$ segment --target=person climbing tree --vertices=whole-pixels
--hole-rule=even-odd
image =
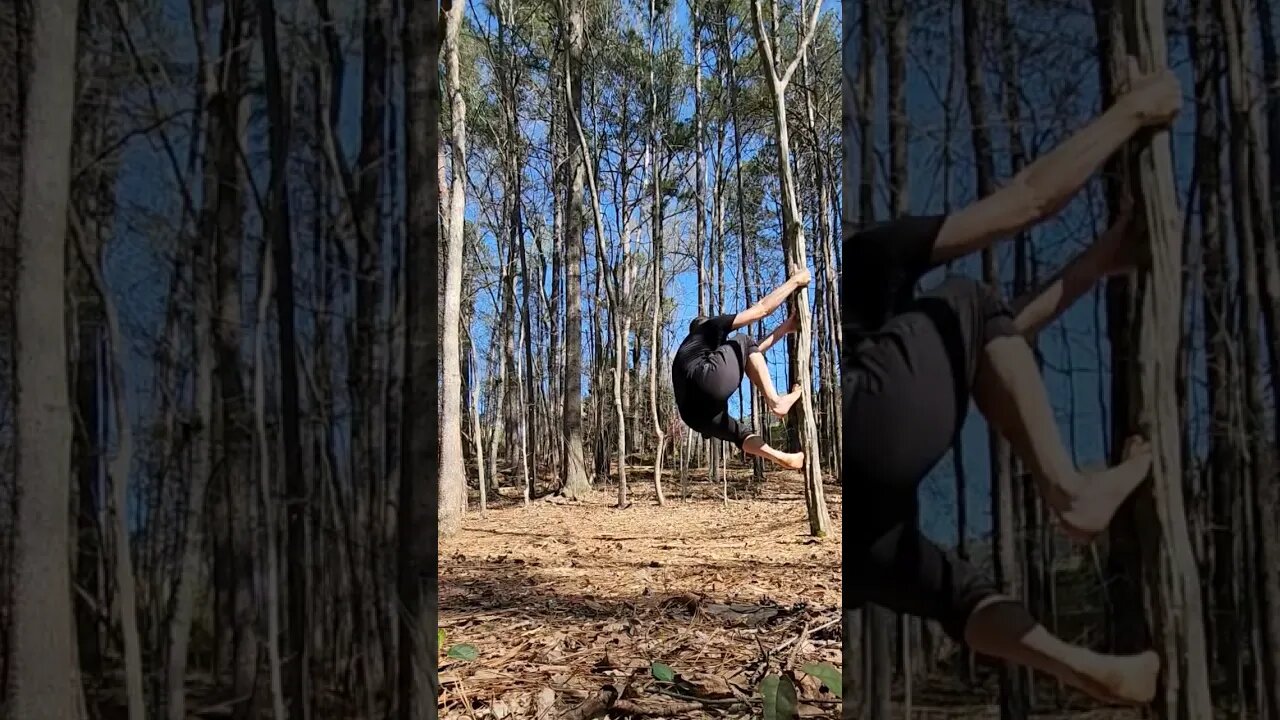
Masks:
[[[672,365],[672,380],[677,409],[686,424],[704,437],[729,441],[747,453],[759,456],[791,469],[801,469],[804,462],[804,452],[787,453],[769,446],[760,435],[730,415],[728,399],[739,387],[745,373],[761,393],[770,410],[779,417],[785,417],[802,392],[798,385],[785,395],[779,395],[775,389],[763,354],[789,333],[798,328],[794,314],[758,342],[745,333],[728,335],[733,331],[766,318],[797,290],[808,285],[812,273],[803,269],[753,306],[742,312],[711,317],[699,316],[690,323],[689,332],[677,350]]]
[[[853,587],[852,606],[869,603],[938,621],[952,638],[977,652],[1035,668],[1104,701],[1139,704],[1152,700],[1161,664],[1156,654],[1105,655],[1060,641],[1039,624],[1022,604],[999,593],[995,585],[958,557],[945,553],[919,532],[917,488],[930,469],[950,449],[966,418],[970,396],[991,424],[1007,438],[1030,471],[1068,536],[1086,542],[1106,528],[1118,507],[1148,475],[1152,457],[1144,439],[1131,438],[1121,465],[1090,475],[1077,470],[1062,442],[1034,354],[1026,340],[1053,320],[1102,278],[1131,270],[1140,263],[1140,234],[1124,216],[1046,285],[1009,308],[992,288],[955,276],[916,299],[914,285],[928,271],[1021,231],[1058,213],[1112,154],[1143,128],[1169,125],[1183,101],[1179,82],[1169,70],[1142,76],[1106,113],[1051,152],[1025,168],[1006,187],[953,214],[930,217],[906,216],[844,236],[841,298],[843,335],[850,351],[842,353],[843,463],[850,516],[846,522],[846,587]]]

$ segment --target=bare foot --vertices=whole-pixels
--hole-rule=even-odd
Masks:
[[[784,417],[787,415],[794,404],[801,397],[801,389],[797,384],[789,393],[780,397],[770,410],[779,417]]]
[[[784,467],[794,470],[801,470],[804,466],[804,452],[785,453],[779,452],[777,455],[776,462]]]
[[[1085,666],[1076,670],[1078,688],[1102,702],[1124,705],[1141,705],[1153,701],[1160,669],[1160,659],[1153,650],[1136,655],[1117,656],[1093,654]]]
[[[1139,438],[1131,438],[1126,448],[1126,459],[1117,466],[1086,477],[1082,486],[1067,502],[1067,507],[1059,513],[1064,532],[1074,540],[1087,543],[1107,528],[1116,510],[1148,476],[1152,463],[1151,450],[1146,441]]]

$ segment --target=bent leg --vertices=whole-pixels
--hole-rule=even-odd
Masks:
[[[801,391],[798,385],[785,395],[779,395],[773,385],[768,366],[761,352],[753,352],[747,356],[746,373],[751,382],[760,390],[771,412],[780,417],[785,416],[800,396]]]
[[[745,453],[761,457],[785,468],[796,470],[803,468],[804,458],[804,452],[787,453],[776,449],[764,442],[762,436],[752,433],[740,446]]]
[[[996,337],[985,345],[973,389],[974,400],[985,417],[1011,444],[1018,457],[1025,463],[1035,479],[1042,495],[1061,520],[1065,531],[1077,540],[1087,541],[1106,528],[1118,507],[1145,480],[1151,464],[1150,454],[1144,443],[1134,440],[1129,447],[1126,461],[1101,473],[1086,475],[1077,470],[1059,430],[1044,382],[1032,351],[1024,338],[1018,335]]]
[[[726,406],[703,421],[699,422],[695,429],[706,437],[719,439],[730,442],[746,453],[761,457],[788,469],[799,469],[803,467],[804,452],[789,453],[778,450],[766,444],[761,436],[732,417]]]
[[[914,494],[858,487],[857,503],[845,524],[854,550],[846,557],[847,570],[856,583],[855,596],[858,601],[873,603],[890,610],[936,621],[950,637],[960,644],[965,643],[965,628],[971,614],[982,602],[998,593],[997,588],[977,570],[954,554],[945,552],[920,532],[917,523],[917,502]],[[1027,624],[1035,623],[1027,614]]]
[[[1130,704],[1146,704],[1154,698],[1160,665],[1158,656],[1153,652],[1122,656],[1101,654],[1080,646],[1070,644],[1053,635],[1042,625],[1030,619],[1030,615],[1022,605],[1005,596],[991,596],[978,604],[965,624],[965,639],[968,646],[978,653],[1008,661],[1043,672],[1103,702]]]
[[[875,516],[899,518],[882,523],[875,538],[865,538],[855,529],[855,543],[863,549],[852,554],[852,573],[856,577],[858,601],[874,603],[893,611],[937,621],[951,638],[981,654],[1027,666],[1046,673],[1104,702],[1144,703],[1153,698],[1159,666],[1154,652],[1133,656],[1108,656],[1066,643],[1049,633],[1021,603],[1000,594],[984,576],[962,559],[941,550],[919,532],[915,523],[915,498],[899,498],[895,501],[863,502],[865,527],[869,527]]]
[[[1140,263],[1141,249],[1135,246],[1139,240],[1130,230],[1128,220],[1122,220],[1102,234],[1094,243],[1075,257],[1054,276],[1039,288],[1015,301],[1017,311],[1014,320],[1019,332],[1029,339],[1057,318],[1103,279],[1118,272],[1126,271]]]

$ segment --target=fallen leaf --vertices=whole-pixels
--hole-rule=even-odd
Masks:
[[[732,697],[733,693],[730,684],[725,678],[715,675],[703,673],[695,673],[690,677],[686,679],[688,685],[698,696],[708,698],[717,698]]]
[[[539,692],[535,700],[535,704],[536,720],[542,720],[550,716],[555,704],[556,698],[556,692],[551,687],[544,687]]]

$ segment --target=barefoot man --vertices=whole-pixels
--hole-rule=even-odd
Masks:
[[[742,312],[694,319],[674,358],[672,376],[675,399],[681,417],[688,426],[706,438],[715,438],[731,442],[745,452],[768,459],[786,468],[801,469],[805,458],[802,452],[788,453],[769,447],[759,434],[744,426],[730,415],[728,399],[739,387],[745,373],[762,394],[769,409],[779,417],[785,416],[802,392],[798,386],[785,395],[779,395],[774,387],[763,354],[789,333],[797,329],[796,317],[792,316],[758,342],[745,333],[730,335],[733,331],[768,317],[795,291],[808,285],[812,274],[803,269],[753,306]]]
[[[843,241],[842,321],[848,353],[842,354],[843,476],[846,504],[844,547],[846,609],[866,603],[938,621],[952,638],[979,653],[1032,667],[1104,701],[1142,705],[1154,697],[1160,664],[1156,654],[1106,655],[1060,640],[1040,624],[1020,601],[1002,594],[983,572],[924,537],[918,525],[918,487],[933,466],[953,447],[972,400],[1031,471],[1047,504],[1069,536],[1083,542],[1105,531],[1118,506],[1149,476],[1152,455],[1142,438],[1131,439],[1123,462],[1096,474],[1079,471],[1062,438],[1029,340],[1105,277],[1130,271],[1140,259],[1144,234],[1125,216],[1045,285],[1009,307],[993,290],[965,277],[954,277],[916,297],[915,282],[935,267],[984,249],[1051,217],[1065,206],[1109,158],[1143,128],[1168,126],[1177,114],[1183,97],[1176,77],[1167,69],[1143,78],[1098,119],[1020,172],[1006,187],[947,216],[906,216],[850,234]]]

